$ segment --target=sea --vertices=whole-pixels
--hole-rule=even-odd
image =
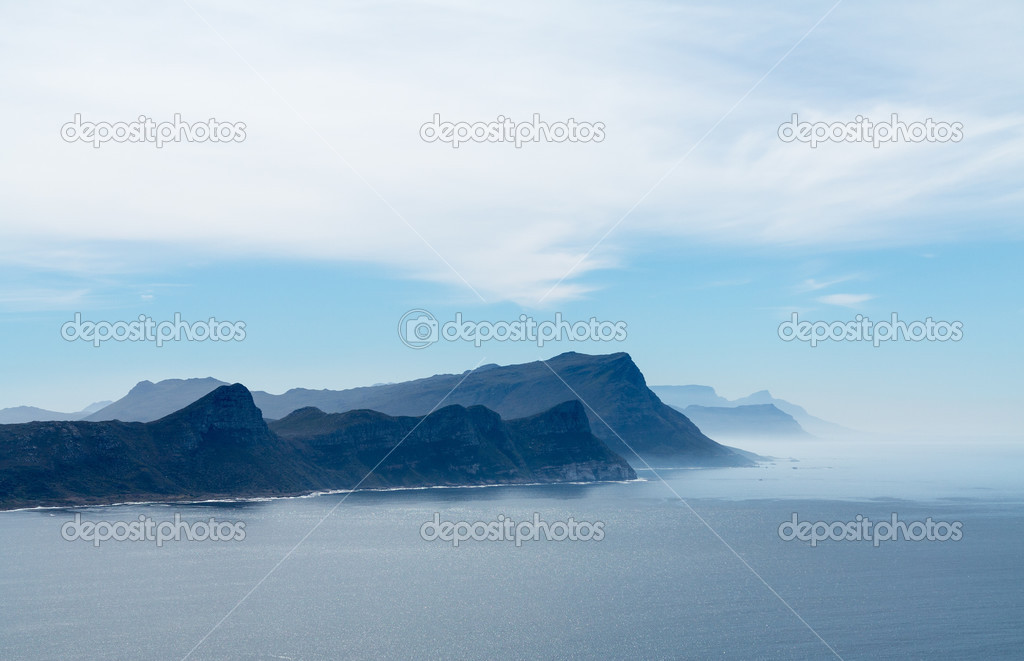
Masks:
[[[748,440],[734,444],[770,458],[755,468],[691,469],[665,464],[649,467],[634,458],[639,478],[632,482],[339,492],[291,498],[173,504],[145,503],[0,512],[0,659],[289,660],[403,659],[1024,659],[1024,439],[919,439],[858,437],[837,441]]]

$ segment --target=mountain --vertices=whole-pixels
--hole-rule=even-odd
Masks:
[[[148,422],[156,420],[182,408],[203,397],[217,388],[229,384],[212,378],[196,378],[192,379],[171,379],[154,383],[147,380],[139,383],[122,398],[83,418],[88,421],[99,421],[120,420],[126,422]]]
[[[90,414],[94,413],[108,406],[113,403],[111,400],[105,400],[96,402],[88,406],[80,412],[83,418]]]
[[[496,413],[481,407],[448,406],[423,418],[396,418],[365,410],[337,416],[306,408],[274,424],[280,433],[272,431],[244,385],[222,386],[179,411],[152,422],[49,421],[0,426],[0,509],[29,506],[90,504],[145,500],[170,500],[302,494],[317,490],[353,488],[380,460],[384,460],[361,486],[368,487],[487,484],[632,479],[636,476],[628,464],[592,434],[579,402],[567,402],[537,416],[522,420],[502,421]]]
[[[8,408],[0,409],[0,424],[13,424],[37,421],[58,420],[75,420],[81,417],[78,413],[65,413],[52,411],[30,406],[18,406]]]
[[[508,366],[489,365],[461,374],[445,374],[412,381],[337,391],[297,389],[279,395],[257,392],[253,396],[268,418],[280,418],[300,408],[312,406],[327,412],[342,412],[357,409],[370,409],[397,416],[423,415],[441,402],[471,406],[486,406],[507,420],[537,414],[571,398],[583,401],[593,433],[617,453],[632,459],[634,450],[645,457],[670,457],[693,466],[748,466],[750,461],[707,437],[684,415],[663,403],[648,387],[640,370],[626,353],[591,355],[569,352],[547,360]]]
[[[151,423],[65,421],[41,422],[0,426],[0,508],[31,505],[100,503],[136,500],[165,500],[236,495],[297,493],[315,483],[314,474],[298,460],[299,448],[283,444],[273,436],[244,386],[225,386],[176,413]]]
[[[838,425],[821,419],[809,414],[803,407],[784,400],[773,397],[768,390],[763,390],[735,400],[729,400],[718,395],[713,388],[707,386],[690,385],[686,386],[652,386],[651,388],[663,401],[683,412],[690,406],[734,407],[753,405],[772,405],[795,420],[803,430],[817,436],[832,436],[842,434],[848,434],[853,431]],[[713,435],[713,431],[705,430]]]
[[[740,398],[730,403],[734,406],[753,405],[762,405],[769,404],[773,405],[792,416],[808,417],[808,413],[804,408],[781,399],[774,398],[768,390],[761,390],[745,397]]]
[[[793,417],[770,404],[746,405],[732,407],[712,407],[691,405],[681,411],[703,431],[718,438],[741,438],[755,436],[790,437],[809,437],[807,433]]]
[[[793,417],[809,432],[815,435],[828,436],[840,434],[850,434],[852,430],[810,415],[803,407],[784,400],[773,397],[768,390],[761,390],[745,397],[735,400],[732,405],[736,406],[745,405],[757,405],[770,404]]]
[[[486,365],[467,373],[438,375],[412,381],[341,390],[292,389],[280,395],[257,391],[251,394],[268,419],[280,419],[301,408],[314,407],[331,414],[366,408],[393,416],[422,416],[440,405],[485,406],[507,420],[538,414],[572,398],[583,401],[593,433],[616,452],[631,460],[634,456],[632,448],[646,458],[670,457],[693,466],[751,466],[751,461],[708,438],[681,413],[664,404],[646,385],[643,375],[628,354],[590,355],[569,352],[544,361],[508,366]],[[217,388],[225,383],[209,378],[139,383],[123,398],[88,418],[94,420],[150,421],[166,415]]]
[[[14,424],[37,421],[79,420],[111,403],[109,400],[95,403],[78,412],[72,413],[57,412],[29,406],[20,406],[0,409],[0,424]]]
[[[698,385],[686,385],[684,386],[652,386],[651,388],[663,402],[672,406],[682,408],[693,405],[709,407],[719,407],[730,406],[731,402],[727,399],[718,395],[713,387]]]
[[[283,438],[302,441],[312,449],[314,462],[342,474],[352,484],[383,461],[364,485],[459,484],[620,480],[636,477],[629,465],[592,434],[582,405],[576,400],[565,402],[539,415],[503,422],[496,412],[481,406],[446,406],[425,417],[389,416],[369,409],[329,414],[309,406],[271,424],[271,429]]]

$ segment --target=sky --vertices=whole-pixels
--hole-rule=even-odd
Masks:
[[[0,158],[0,406],[31,405],[68,412],[123,395],[138,381],[211,376],[276,393],[292,387],[344,388],[547,358],[565,351],[630,353],[651,384],[705,384],[732,399],[763,389],[855,430],[1019,436],[1024,417],[1021,369],[1024,125],[1021,120],[1024,8],[1017,3],[792,2],[787,4],[642,2],[476,4],[467,2],[187,2],[155,4],[0,4],[0,116],[9,130]],[[440,325],[455,318],[492,323],[521,319],[624,322],[625,336],[606,341],[445,341],[414,350],[404,344],[398,330],[413,309],[427,311]],[[785,342],[778,329],[794,313],[808,322],[898,319],[960,322],[959,341]],[[96,322],[185,319],[244,323],[244,340],[105,343],[65,340],[60,331],[76,316]],[[78,114],[84,122],[172,121],[245,123],[242,141],[151,143],[66,141],[61,129]],[[425,141],[420,128],[436,116],[447,122],[599,122],[602,140],[525,143]],[[959,141],[784,141],[779,128],[789,122],[889,121],[893,114],[906,125],[932,120],[962,127]]]

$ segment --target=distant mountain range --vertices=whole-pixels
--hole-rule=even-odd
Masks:
[[[730,439],[758,436],[781,437],[811,437],[794,418],[771,404],[745,405],[733,407],[712,407],[692,405],[680,410],[704,432],[717,438]]]
[[[463,374],[445,374],[406,382],[340,390],[293,389],[279,395],[258,391],[252,393],[255,402],[268,420],[280,419],[301,408],[314,407],[331,414],[366,408],[393,416],[422,416],[440,403],[467,406],[484,406],[498,413],[504,420],[536,415],[572,398],[583,401],[592,431],[614,451],[630,460],[635,459],[634,450],[646,459],[668,457],[692,466],[751,466],[751,459],[706,437],[684,414],[663,403],[647,386],[642,373],[626,352],[596,356],[569,352],[547,360],[511,366],[487,365]],[[138,383],[126,396],[87,418],[91,421],[112,420],[150,422],[188,404],[225,383],[211,378]]]
[[[15,424],[27,422],[38,421],[77,420],[82,419],[110,405],[110,400],[95,403],[78,412],[72,413],[65,413],[52,411],[30,406],[22,406],[0,409],[0,424]]]
[[[126,422],[149,422],[157,420],[194,402],[218,388],[230,384],[213,378],[198,378],[194,379],[171,379],[155,383],[148,381],[142,381],[132,388],[126,396],[84,418],[88,421],[97,421],[120,420]]]
[[[665,403],[687,414],[706,434],[735,437],[758,435],[806,436],[808,433],[815,436],[829,436],[849,434],[852,430],[810,415],[803,407],[772,396],[768,390],[763,390],[735,400],[729,400],[718,395],[713,387],[701,385],[680,386],[652,386],[651,390]],[[773,406],[782,416],[767,409],[751,409],[751,407]],[[688,410],[693,406],[718,409],[714,411]],[[778,434],[767,432],[772,428],[778,429]],[[794,422],[800,431],[792,426]]]
[[[244,385],[221,386],[181,410],[153,422],[50,421],[0,426],[0,509],[44,505],[71,505],[147,500],[172,500],[287,495],[330,489],[441,485],[463,485],[635,479],[631,466],[591,433],[583,406],[577,401],[566,401],[545,412],[523,419],[503,421],[496,412],[480,407],[447,406],[424,417],[396,417],[364,410],[332,415],[312,408],[301,409],[269,426]]]

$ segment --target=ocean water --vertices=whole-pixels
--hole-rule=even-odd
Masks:
[[[861,442],[736,443],[744,448],[782,458],[754,469],[638,471],[644,482],[371,492],[237,503],[149,504],[0,512],[0,659],[534,659],[1024,659],[1024,453],[1022,441]],[[959,522],[963,538],[943,541],[784,541],[778,528],[795,514],[804,522],[853,522],[859,516],[879,520]],[[94,522],[171,521],[176,514],[186,521],[244,522],[244,539],[228,541],[103,541],[65,541],[60,529],[75,517]],[[454,522],[531,521],[535,515],[547,523],[572,520],[600,524],[601,539],[451,542],[423,539],[420,528],[431,519]]]

